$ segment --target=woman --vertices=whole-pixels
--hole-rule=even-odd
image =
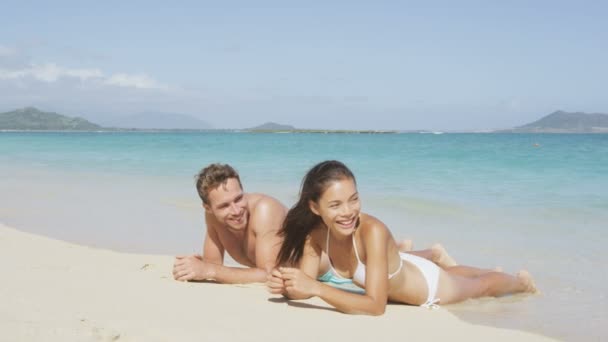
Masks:
[[[524,270],[514,276],[503,273],[456,265],[454,272],[449,268],[441,269],[430,261],[410,254],[400,253],[394,239],[386,226],[379,220],[360,211],[360,202],[354,175],[345,165],[337,161],[326,161],[318,164],[308,171],[303,181],[299,200],[288,212],[281,233],[284,239],[277,260],[279,268],[272,271],[267,284],[271,293],[283,294],[292,299],[301,299],[318,296],[341,312],[377,315],[383,314],[388,301],[431,307],[437,303],[446,304],[483,296],[497,296],[512,293],[536,291],[530,275]],[[316,280],[323,251],[329,256],[330,269],[336,277],[352,278],[354,283],[365,289],[365,294],[350,293],[327,285]],[[283,265],[299,265],[298,269]]]

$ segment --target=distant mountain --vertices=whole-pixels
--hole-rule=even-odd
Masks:
[[[122,117],[115,117],[110,120],[104,121],[104,125],[119,128],[153,129],[208,129],[212,128],[210,124],[192,116],[184,114],[156,112],[146,112]]]
[[[293,126],[289,125],[285,125],[272,122],[268,122],[261,125],[252,128],[246,129],[249,131],[292,131],[297,129]]]
[[[32,107],[25,107],[27,108],[18,109],[10,112],[0,113],[0,129],[5,130],[97,130],[103,127],[78,117],[70,117],[52,112],[44,112]]]
[[[501,131],[503,132],[526,133],[608,133],[608,114],[602,114],[596,113],[590,114],[579,112],[574,112],[556,111],[534,122],[508,130]]]

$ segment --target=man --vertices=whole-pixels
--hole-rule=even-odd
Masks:
[[[267,195],[254,193],[244,193],[237,170],[226,164],[211,164],[200,171],[197,178],[196,187],[203,204],[207,229],[203,247],[203,255],[177,256],[174,263],[173,272],[175,280],[188,281],[214,280],[220,283],[242,283],[267,282],[267,276],[275,266],[277,255],[283,240],[278,234],[288,209],[277,200]],[[399,249],[429,259],[444,268],[457,265],[440,244],[436,244],[430,249],[419,251],[411,251],[411,241],[405,240],[399,244]],[[223,266],[225,251],[229,254],[233,259],[248,268]],[[329,268],[327,257],[323,253],[321,275]]]
[[[173,270],[174,279],[182,281],[211,279],[221,283],[242,283],[265,282],[268,273],[275,266],[276,258],[282,241],[278,234],[287,210],[279,201],[267,195],[244,192],[237,172],[231,166],[224,164],[211,164],[199,172],[196,184],[198,193],[203,203],[207,230],[203,246],[203,255],[180,256],[176,257]],[[224,252],[228,253],[234,260],[249,268],[223,266]]]

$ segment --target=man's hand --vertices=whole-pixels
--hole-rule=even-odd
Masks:
[[[174,263],[173,272],[174,279],[179,281],[198,280],[206,280],[214,277],[215,269],[215,264],[208,263],[203,261],[201,255],[192,255],[188,256],[177,256]]]
[[[267,280],[266,284],[269,292],[273,294],[285,294],[286,291],[283,278],[282,279],[282,275],[280,271],[276,269],[272,269],[271,272],[268,273]]]

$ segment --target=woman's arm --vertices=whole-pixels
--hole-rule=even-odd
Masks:
[[[315,280],[318,273],[322,250],[320,246],[316,245],[313,240],[312,236],[308,236],[305,243],[302,259],[300,261],[298,270],[305,275]],[[273,269],[268,278],[267,285],[271,293],[276,294],[281,294],[290,299],[298,300],[299,299],[307,299],[313,296],[310,294],[293,291],[287,291],[285,284],[285,279],[280,269],[297,269],[295,268],[281,267],[278,269]]]
[[[318,274],[319,266],[321,259],[322,250],[320,246],[314,242],[313,236],[309,235],[306,240],[302,258],[299,264],[299,270],[307,277],[314,281],[315,281]],[[285,276],[283,273],[283,280],[284,280],[286,289],[285,296],[291,299],[307,299],[313,296],[313,293],[308,293],[296,291],[288,291]]]
[[[383,224],[374,224],[365,228],[361,227],[360,238],[367,255],[366,266],[366,293],[362,295],[348,292],[326,285],[315,280],[316,274],[312,278],[309,273],[302,270],[291,268],[280,268],[287,292],[290,296],[307,298],[313,296],[317,296],[343,313],[359,314],[380,315],[384,313],[386,307],[388,295],[388,268],[387,253],[388,231]]]

